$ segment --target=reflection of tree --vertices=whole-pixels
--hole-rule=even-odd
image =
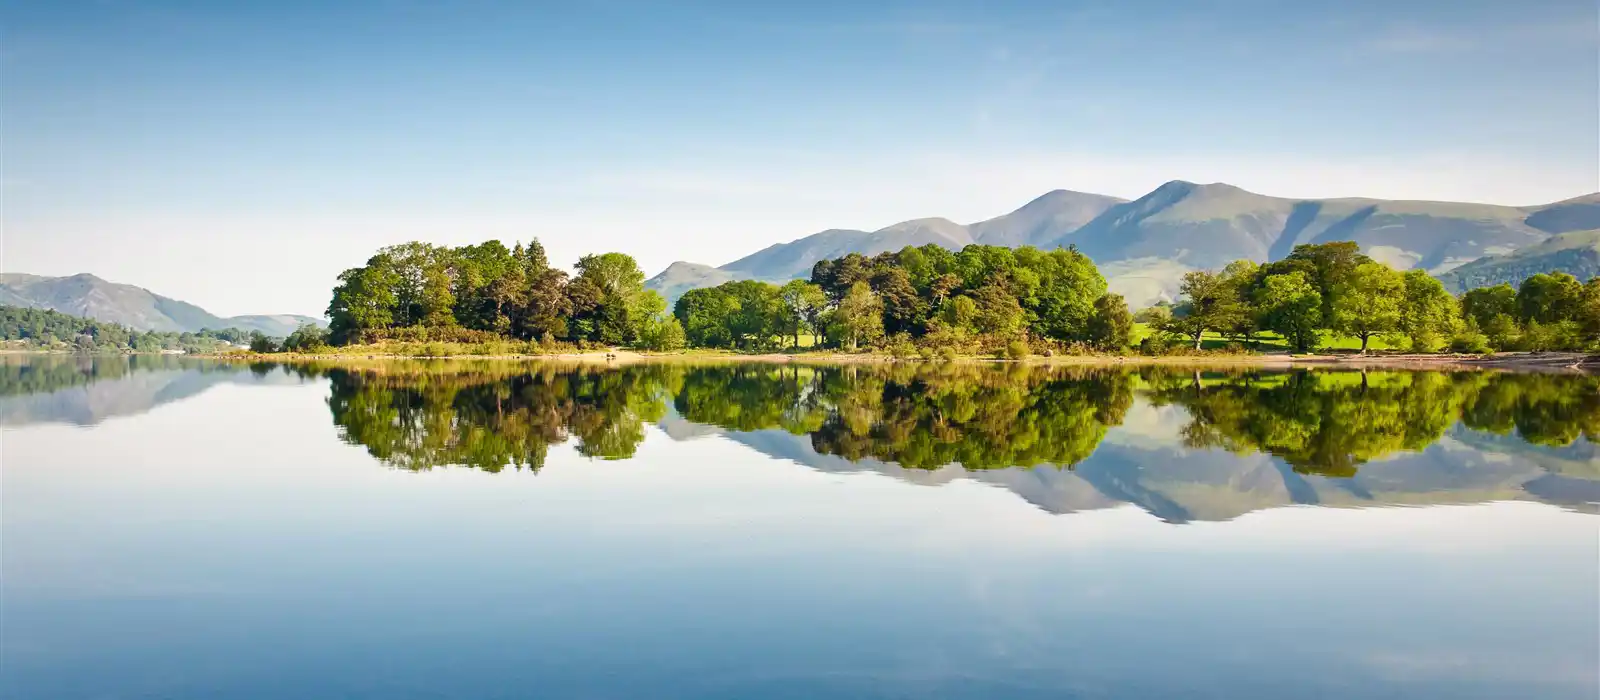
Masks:
[[[1182,431],[1189,446],[1274,454],[1302,473],[1349,478],[1364,463],[1396,452],[1422,450],[1457,423],[1543,445],[1566,445],[1581,436],[1600,437],[1600,379],[1589,376],[1377,371],[1205,372],[1148,367],[1141,370],[917,364],[846,366],[730,364],[691,367],[659,364],[607,367],[485,362],[386,363],[302,369],[332,379],[330,409],[345,438],[391,464],[409,469],[461,464],[495,472],[507,465],[538,469],[552,444],[573,441],[579,454],[608,459],[632,457],[645,435],[645,424],[659,421],[670,403],[688,421],[742,431],[777,429],[809,437],[813,450],[855,461],[870,458],[922,470],[957,464],[971,470],[1050,464],[1071,467],[1092,454],[1110,428],[1120,424],[1139,385],[1154,403],[1182,405],[1191,418]]]
[[[963,366],[895,365],[891,366],[806,368],[718,367],[690,371],[676,407],[689,420],[740,430],[781,428],[797,434],[810,434],[816,451],[855,460],[870,457],[912,468],[933,468],[956,463],[975,470],[1047,463],[1070,466],[1090,455],[1109,427],[1119,424],[1132,399],[1131,376],[1123,373]]]
[[[1469,427],[1505,433],[1514,427],[1526,441],[1555,445],[1567,444],[1583,433],[1595,437],[1600,408],[1597,380],[1593,377],[1478,373],[1297,371],[1280,374],[1247,373],[1230,376],[1147,374],[1155,402],[1182,404],[1192,417],[1184,432],[1187,443],[1196,447],[1220,447],[1237,452],[1261,451],[1280,456],[1299,472],[1344,477],[1354,476],[1360,464],[1398,451],[1419,450],[1437,441],[1458,419]]]
[[[416,470],[445,465],[463,465],[496,472],[508,465],[538,470],[544,463],[549,446],[576,437],[579,454],[606,459],[630,458],[644,437],[644,423],[658,421],[663,415],[662,397],[673,372],[663,367],[618,370],[544,366],[483,364],[400,372],[327,370],[333,388],[328,404],[345,440],[366,446],[373,456],[399,467]]]
[[[66,388],[125,377],[136,372],[170,370],[233,372],[236,368],[195,359],[164,355],[50,355],[0,354],[0,396],[22,395],[51,392]]]

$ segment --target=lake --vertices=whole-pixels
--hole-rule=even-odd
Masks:
[[[371,361],[341,365],[238,365],[170,357],[92,358],[0,356],[1,695],[12,698],[1593,698],[1600,692],[1600,377],[1574,375],[1365,371],[1228,371],[904,364],[844,367],[649,364],[616,368],[493,361]]]

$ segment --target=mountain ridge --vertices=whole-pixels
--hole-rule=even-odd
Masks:
[[[293,314],[262,314],[220,317],[196,305],[154,293],[147,289],[133,285],[111,282],[90,273],[56,277],[19,273],[0,273],[0,304],[52,310],[66,314],[119,324],[138,331],[196,332],[205,329],[237,328],[248,331],[259,331],[269,336],[284,337],[304,323],[327,326],[323,319]]]
[[[1361,197],[1308,199],[1267,196],[1225,183],[1197,183],[1172,179],[1135,200],[1067,190],[1051,190],[1006,214],[964,225],[940,218],[912,219],[873,231],[830,229],[771,246],[717,267],[681,261],[646,283],[672,299],[697,286],[710,286],[734,279],[756,279],[778,283],[807,276],[816,261],[856,252],[867,256],[930,243],[955,250],[972,243],[1045,248],[1075,246],[1106,270],[1111,289],[1138,306],[1175,296],[1181,275],[1188,270],[1219,267],[1239,258],[1264,262],[1286,257],[1296,244],[1354,240],[1371,257],[1401,269],[1420,267],[1436,275],[1487,256],[1503,255],[1565,232],[1600,228],[1600,192],[1541,205],[1519,206],[1424,200],[1389,200]]]

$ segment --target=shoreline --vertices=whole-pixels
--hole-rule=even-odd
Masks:
[[[1568,352],[1516,352],[1491,355],[1423,354],[1375,354],[1363,355],[1327,354],[1295,356],[1280,354],[1121,356],[1111,355],[1035,356],[1020,361],[968,356],[947,360],[924,360],[920,358],[896,358],[883,354],[785,353],[742,354],[652,353],[617,350],[544,354],[415,356],[378,353],[342,353],[320,354],[282,353],[259,354],[243,353],[187,355],[183,357],[249,362],[258,361],[290,363],[389,360],[468,360],[552,362],[617,366],[650,363],[725,363],[839,365],[890,364],[980,364],[1046,366],[1146,366],[1155,365],[1241,367],[1284,369],[1299,367],[1336,369],[1497,370],[1568,373],[1600,373],[1600,355]]]
[[[1513,352],[1485,355],[1391,353],[1362,355],[1337,353],[1293,356],[1285,353],[1192,355],[1092,355],[1034,356],[1020,361],[978,356],[963,356],[951,359],[896,358],[887,354],[799,353],[740,354],[721,352],[648,353],[629,350],[488,355],[462,354],[433,356],[377,352],[301,353],[251,353],[243,351],[226,353],[78,353],[9,349],[0,349],[0,355],[41,355],[95,357],[134,356],[157,356],[237,362],[309,363],[416,360],[538,362],[616,366],[649,363],[679,363],[702,364],[725,363],[827,365],[926,364],[977,364],[1047,366],[1159,366],[1259,368],[1283,370],[1297,367],[1335,369],[1486,370],[1559,373],[1600,373],[1600,354],[1568,352]]]

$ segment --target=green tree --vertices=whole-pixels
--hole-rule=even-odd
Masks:
[[[643,301],[645,276],[633,258],[625,254],[612,252],[581,257],[576,266],[578,275],[569,287],[568,297],[571,302],[575,324],[571,332],[580,339],[611,345],[627,344],[635,340],[639,326],[640,306]]]
[[[786,323],[794,339],[794,344],[798,349],[801,333],[805,332],[821,336],[824,330],[820,319],[827,306],[827,298],[825,292],[817,285],[798,279],[786,283],[781,289],[781,295],[787,309]]]
[[[1460,302],[1463,315],[1474,318],[1481,328],[1487,328],[1497,316],[1506,316],[1514,319],[1518,314],[1517,290],[1507,284],[1502,284],[1469,290],[1462,295]]]
[[[995,338],[1007,340],[1015,336],[1023,330],[1025,320],[1024,312],[1018,299],[1008,288],[1003,279],[992,279],[978,289],[974,295],[975,311],[973,318],[973,326],[978,333]]]
[[[370,259],[366,266],[345,270],[339,277],[339,284],[334,289],[326,313],[329,318],[333,342],[343,344],[356,340],[363,332],[390,328],[395,322],[395,313],[400,303],[396,291],[401,280],[386,255],[380,254]]]
[[[1130,344],[1133,320],[1123,296],[1108,292],[1095,301],[1095,312],[1090,321],[1086,339],[1098,349],[1110,351],[1121,351]]]
[[[1318,334],[1322,324],[1322,296],[1301,271],[1288,273],[1267,275],[1256,292],[1255,305],[1260,310],[1263,326],[1280,334],[1289,344],[1293,351],[1303,353],[1311,350],[1318,344]]]
[[[1239,288],[1223,275],[1212,271],[1193,271],[1185,274],[1180,285],[1180,291],[1183,300],[1174,319],[1168,325],[1168,329],[1190,338],[1195,349],[1200,349],[1204,332],[1232,329],[1248,311],[1239,296]]]
[[[734,348],[734,338],[732,330],[732,318],[739,310],[738,302],[725,287],[692,289],[681,296],[674,306],[674,315],[683,327],[688,344],[695,347]]]
[[[1575,319],[1583,292],[1582,285],[1571,275],[1561,272],[1536,274],[1525,279],[1518,290],[1516,299],[1520,318],[1524,323],[1535,322],[1542,324],[1551,324]]]
[[[1600,277],[1590,278],[1583,286],[1575,316],[1575,320],[1580,328],[1585,343],[1594,343],[1600,340]]]
[[[329,342],[329,335],[328,331],[314,324],[308,324],[301,325],[286,338],[281,345],[282,350],[288,352],[315,352],[328,346]]]
[[[834,330],[829,334],[839,339],[847,350],[854,350],[865,345],[871,345],[883,337],[884,333],[882,318],[883,304],[866,282],[856,282],[840,302],[833,316]]]
[[[1334,307],[1341,290],[1349,288],[1348,279],[1360,265],[1373,262],[1370,258],[1360,253],[1359,244],[1349,241],[1335,241],[1326,243],[1296,245],[1288,257],[1263,267],[1263,272],[1268,275],[1297,271],[1304,272],[1307,280],[1323,299],[1320,313],[1323,323],[1329,323],[1335,318]]]
[[[1407,298],[1406,280],[1401,274],[1380,263],[1369,262],[1359,264],[1347,275],[1343,276],[1332,307],[1333,318],[1331,325],[1334,331],[1361,339],[1361,352],[1366,354],[1371,337],[1397,332],[1401,321],[1401,309]]]
[[[1426,352],[1435,349],[1442,339],[1449,338],[1453,333],[1459,312],[1456,299],[1446,291],[1440,282],[1421,269],[1413,269],[1403,274],[1405,293],[1401,308],[1401,329],[1410,341],[1412,350]]]

